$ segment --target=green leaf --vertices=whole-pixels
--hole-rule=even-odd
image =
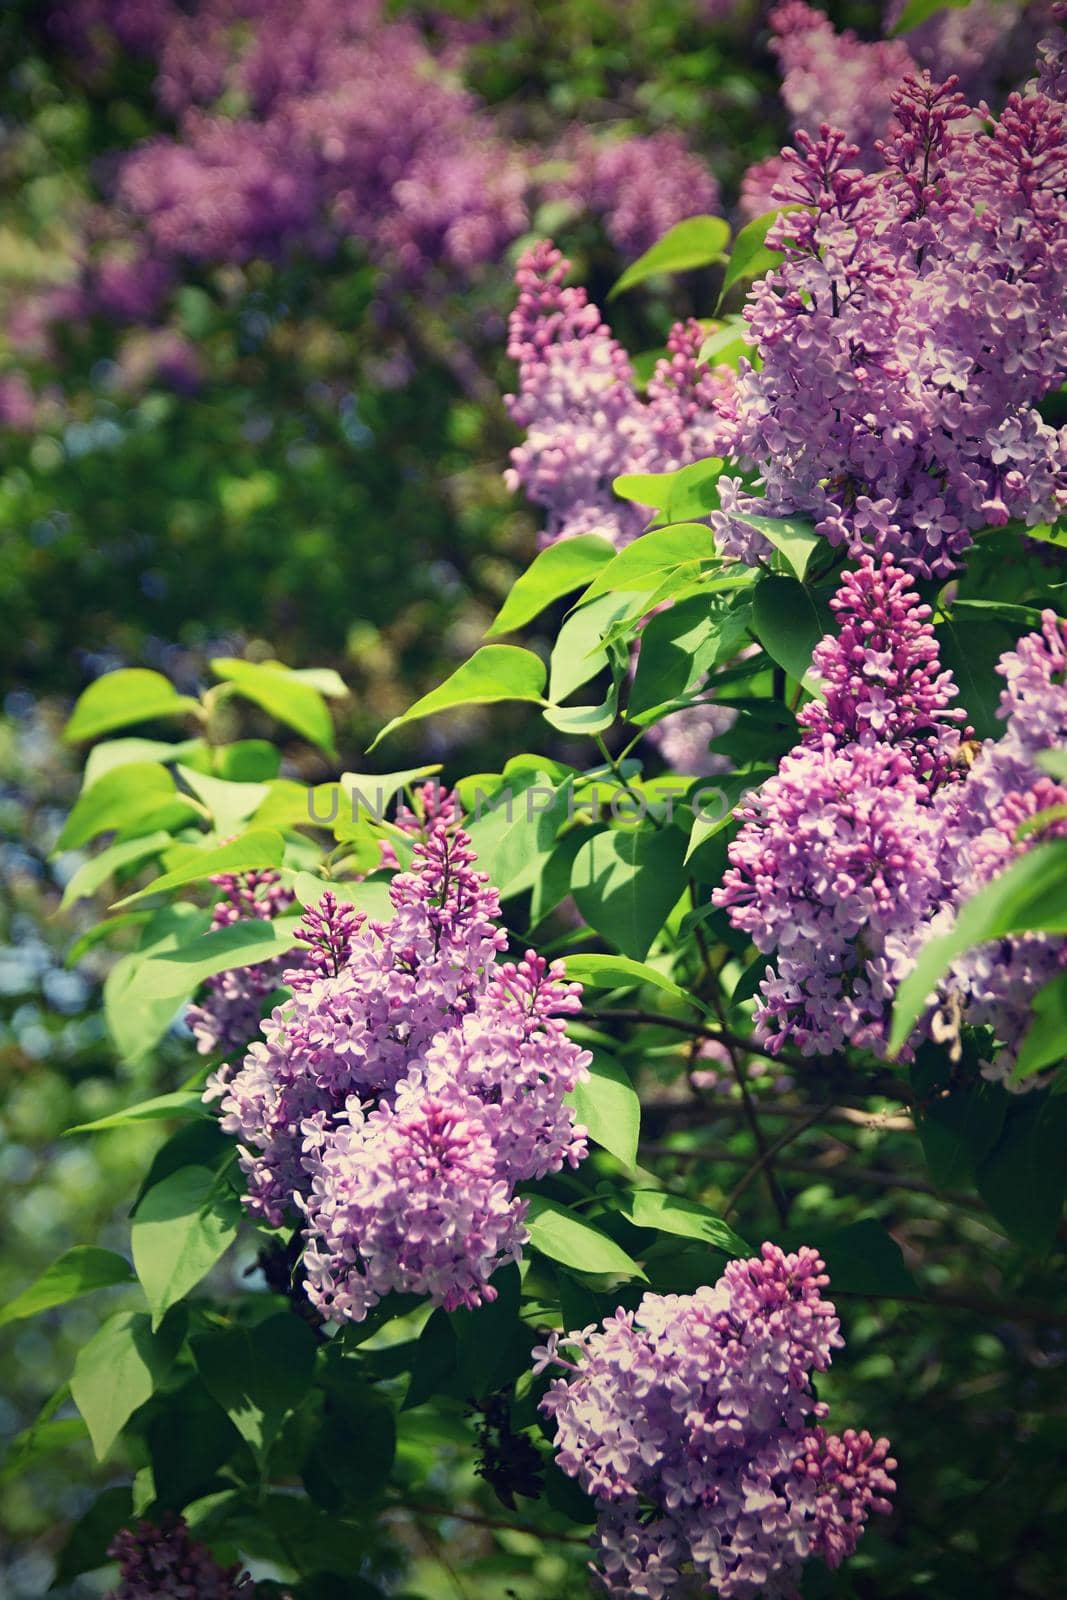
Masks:
[[[310,1385],[315,1359],[315,1338],[308,1326],[289,1312],[278,1313],[250,1327],[234,1326],[192,1338],[193,1355],[206,1388],[226,1412],[262,1465],[288,1414],[303,1403]]]
[[[946,9],[965,9],[971,0],[908,0],[896,21],[889,30],[889,37],[896,37],[917,27],[939,12]]]
[[[119,767],[141,762],[166,765],[181,761],[186,763],[204,759],[209,749],[204,740],[196,738],[174,743],[137,737],[125,737],[94,745],[87,755],[81,785],[83,791],[89,788],[106,773]]]
[[[59,909],[64,910],[80,899],[91,897],[113,875],[124,867],[128,868],[173,845],[172,835],[160,830],[146,836],[115,843],[85,862],[73,875],[65,887]]]
[[[177,1002],[169,996],[139,995],[137,986],[140,969],[150,957],[169,952],[194,939],[210,925],[211,912],[187,902],[178,902],[162,908],[150,917],[143,930],[140,949],[119,958],[106,977],[104,985],[104,1008],[108,1029],[120,1058],[125,1061],[139,1061],[166,1032],[174,1018]]]
[[[360,882],[322,879],[309,872],[300,872],[294,875],[292,886],[300,905],[306,908],[317,906],[326,891],[330,890],[338,901],[355,907],[373,920],[390,921],[395,911],[390,896],[390,881],[388,877]]]
[[[217,658],[211,661],[211,668],[219,678],[232,685],[232,692],[255,703],[279,721],[292,728],[330,755],[334,754],[334,737],[331,717],[320,689],[297,673],[277,662],[255,663],[235,658]]]
[[[674,1235],[697,1239],[731,1255],[744,1257],[752,1254],[751,1247],[712,1211],[697,1202],[657,1190],[634,1190],[619,1203],[622,1213],[636,1227],[649,1228]]]
[[[0,1309],[0,1326],[26,1318],[100,1288],[133,1281],[133,1273],[126,1259],[111,1251],[93,1246],[75,1246],[68,1250],[49,1266],[36,1281]]]
[[[103,1460],[133,1413],[149,1399],[170,1369],[178,1340],[164,1328],[154,1335],[148,1314],[127,1312],[113,1314],[78,1352],[71,1381],[71,1394],[87,1426],[97,1458]]]
[[[378,822],[385,820],[385,814],[390,802],[400,791],[437,775],[441,770],[441,763],[431,763],[414,768],[398,770],[382,774],[343,772],[338,782],[347,799],[347,813],[356,824],[363,820]]]
[[[750,355],[752,347],[745,338],[747,325],[741,317],[728,317],[706,337],[699,352],[698,359],[701,364],[726,365],[736,370],[742,356]]]
[[[907,1038],[939,982],[954,960],[969,950],[990,941],[1023,932],[1067,933],[1067,841],[1055,841],[1040,845],[1017,859],[959,908],[953,926],[946,933],[928,940],[919,950],[915,965],[898,987],[888,1053],[896,1054]]]
[[[583,603],[603,594],[620,593],[644,593],[656,588],[664,574],[679,569],[691,569],[695,577],[701,562],[718,561],[718,556],[710,528],[700,524],[682,523],[652,530],[625,547],[600,572],[583,596]]]
[[[180,694],[162,674],[147,669],[131,668],[105,674],[90,685],[78,699],[63,734],[65,741],[72,742],[93,739],[114,729],[164,717],[182,716],[199,711],[198,702]]]
[[[720,639],[721,616],[711,610],[707,597],[695,596],[653,616],[642,630],[639,654],[626,714],[633,719],[684,696],[697,687],[716,658]]]
[[[825,542],[810,523],[794,517],[775,517],[733,512],[731,518],[762,534],[782,554],[798,580],[803,581],[812,553]]]
[[[612,989],[647,984],[655,987],[677,999],[694,1003],[686,990],[651,966],[625,956],[594,954],[576,954],[565,957],[566,972],[568,980],[582,983],[587,988]]]
[[[258,783],[269,784],[278,777],[281,764],[281,752],[270,741],[259,739],[245,739],[226,746],[216,747],[214,751],[214,769],[219,777],[237,783]]]
[[[613,558],[615,550],[607,540],[595,534],[588,534],[553,544],[541,551],[514,583],[507,598],[488,631],[487,637],[493,638],[518,630],[554,601],[588,583],[600,568]]]
[[[337,671],[331,668],[307,668],[305,669],[286,669],[293,678],[316,689],[324,697],[344,699],[349,696],[350,691]]]
[[[145,959],[132,983],[132,996],[140,1003],[169,1001],[173,1007],[193,993],[202,982],[220,972],[261,964],[293,948],[302,918],[298,914],[274,919],[246,918],[205,933],[176,949]]]
[[[1067,749],[1050,749],[1038,753],[1034,758],[1036,762],[1042,769],[1061,782],[1067,783]]]
[[[915,1280],[906,1266],[899,1246],[881,1223],[873,1219],[863,1219],[857,1223],[826,1233],[819,1232],[814,1240],[809,1237],[810,1229],[802,1234],[790,1234],[787,1248],[795,1249],[804,1244],[814,1245],[826,1263],[831,1282],[828,1294],[837,1292],[891,1298],[895,1295],[913,1296],[916,1292]]]
[[[66,821],[55,847],[54,854],[82,846],[101,834],[121,829],[128,832],[140,826],[150,832],[150,825],[172,810],[177,817],[193,815],[194,807],[179,795],[172,774],[159,763],[134,762],[108,771],[88,789],[82,791]]]
[[[548,696],[552,706],[557,707],[577,689],[596,676],[609,665],[609,654],[601,645],[602,639],[625,607],[625,601],[615,594],[605,594],[590,602],[584,602],[568,616],[559,631],[550,659]]]
[[[155,1332],[166,1313],[207,1275],[236,1237],[242,1208],[233,1194],[219,1193],[217,1175],[207,1168],[192,1166],[180,1169],[146,1192],[137,1207],[132,1224],[131,1242],[134,1265],[152,1312],[152,1327]]]
[[[72,1528],[59,1556],[52,1587],[64,1586],[83,1573],[93,1571],[109,1562],[108,1547],[121,1528],[130,1524],[133,1519],[133,1499],[130,1487],[125,1485],[105,1488]]]
[[[978,738],[1000,737],[1004,725],[997,715],[1004,681],[995,669],[1004,651],[1014,649],[1016,634],[1002,623],[988,620],[958,619],[953,617],[935,627],[942,667],[952,672],[959,687],[961,701]]]
[[[252,829],[225,845],[207,849],[190,845],[186,863],[163,875],[142,889],[116,902],[115,907],[128,905],[144,898],[207,879],[220,873],[239,873],[266,868],[280,868],[284,853],[284,840],[280,834],[271,829]]]
[[[415,702],[408,711],[390,721],[379,733],[369,748],[373,749],[385,738],[399,727],[440,712],[461,706],[499,703],[503,701],[523,701],[544,705],[545,666],[538,656],[517,646],[489,645],[480,648],[442,684]]]
[[[558,832],[568,819],[571,779],[557,785],[548,771],[525,772],[520,780],[509,781],[506,772],[500,797],[491,797],[481,816],[468,824],[467,831],[478,857],[478,864],[505,899],[530,889],[554,847]]]
[[[1021,1081],[1067,1058],[1067,973],[1061,973],[1038,992],[1033,1001],[1031,1022],[1020,1047],[1012,1076],[1014,1082]]]
[[[709,457],[675,470],[659,473],[623,474],[613,480],[613,489],[619,497],[643,506],[650,506],[660,512],[662,520],[673,523],[705,517],[719,506],[718,482],[725,465],[721,458]]]
[[[636,1162],[640,1125],[640,1103],[628,1073],[616,1060],[598,1053],[591,1064],[589,1080],[579,1084],[567,1098],[573,1108],[576,1121],[584,1126],[593,1140],[607,1150],[628,1168],[633,1168]]]
[[[590,837],[575,858],[571,890],[584,920],[625,955],[642,962],[684,888],[683,862],[685,850],[684,836],[677,829],[644,827],[602,831]]]
[[[184,783],[210,812],[216,833],[223,837],[235,833],[267,797],[269,790],[265,783],[235,782],[199,772],[194,769],[179,764],[177,770]]]
[[[1055,1244],[1067,1189],[1067,1168],[1062,1157],[1067,1139],[1067,1097],[1042,1095],[1033,1097],[1009,1114],[1000,1140],[978,1168],[977,1183],[979,1193],[1007,1234],[1027,1249],[1043,1255]]]
[[[1001,1086],[979,1078],[962,1086],[948,1078],[943,1048],[926,1042],[918,1048],[911,1072],[915,1123],[934,1184],[943,1189],[974,1183],[977,1169],[996,1143],[1003,1128],[1009,1097]]]
[[[683,272],[706,266],[722,260],[730,238],[730,227],[721,217],[697,216],[680,221],[635,261],[626,268],[609,293],[609,300],[658,274]]]
[[[186,1118],[209,1115],[200,1093],[180,1090],[150,1099],[84,1124],[76,1125],[66,1130],[67,1135],[104,1131],[118,1127],[156,1120]]]
[[[608,1274],[644,1279],[645,1275],[634,1260],[606,1234],[557,1203],[542,1196],[534,1196],[529,1201],[525,1220],[532,1246],[545,1256],[575,1271]]]
[[[804,208],[790,205],[770,210],[745,225],[736,236],[731,254],[726,266],[719,304],[723,303],[730,289],[739,281],[757,279],[779,265],[783,259],[783,254],[766,246],[766,235],[781,213]]]
[[[772,768],[755,768],[743,773],[726,774],[719,778],[708,778],[696,793],[694,800],[699,796],[701,803],[693,823],[685,858],[686,863],[690,862],[705,843],[730,825],[743,798],[759,788],[774,773]]]
[[[754,628],[761,643],[773,660],[795,679],[803,682],[811,668],[813,650],[820,639],[834,628],[833,616],[828,607],[816,601],[811,591],[793,577],[783,576],[764,577],[755,587],[753,609]]]
[[[300,1472],[311,1498],[326,1511],[337,1514],[364,1512],[367,1506],[380,1501],[386,1488],[396,1449],[396,1422],[392,1406],[362,1377],[351,1357],[330,1363],[324,1372],[324,1416],[313,1436]]]

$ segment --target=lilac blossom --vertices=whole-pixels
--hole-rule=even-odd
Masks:
[[[786,0],[769,14],[773,36],[770,48],[777,58],[782,76],[781,94],[794,130],[817,131],[823,123],[833,126],[855,145],[862,165],[869,169],[876,161],[878,141],[885,136],[892,114],[892,97],[904,78],[916,70],[905,41],[864,42],[849,28],[838,34],[827,16],[800,0]]]
[[[1067,503],[1064,432],[1042,421],[1037,404],[1061,382],[1067,362],[1067,221],[1064,107],[1042,95],[1013,96],[987,134],[971,131],[967,106],[952,86],[910,79],[894,97],[895,121],[879,175],[865,175],[852,165],[858,151],[828,127],[815,139],[800,133],[777,197],[807,209],[780,216],[767,241],[786,252],[784,264],[753,287],[745,313],[761,369],[741,363],[729,451],[763,478],[763,512],[809,516],[830,542],[855,554],[886,551],[922,576],[949,576],[976,529],[1017,519],[1030,524],[1054,519]],[[757,506],[739,480],[724,475],[715,525],[724,553],[751,561],[766,552],[766,543],[732,515]]]
[[[1035,760],[1041,752],[1067,744],[1067,623],[1047,610],[1040,631],[1026,636],[1001,657],[997,670],[1006,681],[999,712],[1007,724],[1002,738],[985,743],[946,818],[942,840],[943,870],[952,877],[956,905],[969,898],[1019,856],[1047,839],[1067,836],[1062,815],[1018,837],[1018,827],[1046,810],[1067,804],[1067,790],[1044,773]],[[1043,1085],[1048,1078],[1033,1075],[1016,1085],[1010,1081],[1018,1048],[1027,1029],[1036,992],[1067,967],[1067,939],[1057,935],[1035,934],[1005,939],[972,951],[956,962],[942,988],[933,1025],[936,1036],[952,1040],[961,1023],[991,1027],[998,1047],[984,1069],[989,1077],[1026,1090]]]
[[[568,177],[548,190],[603,218],[607,235],[625,259],[632,260],[644,253],[677,223],[690,217],[717,212],[720,208],[719,184],[701,159],[689,151],[682,137],[668,130],[645,136],[636,135],[618,139],[599,139],[586,133],[573,136],[563,150],[574,162]]]
[[[696,359],[703,336],[697,323],[678,324],[670,335],[668,355],[657,364],[646,401],[639,397],[629,359],[581,288],[563,287],[569,264],[551,244],[543,241],[524,255],[515,274],[520,296],[509,323],[508,353],[519,364],[519,393],[506,399],[511,419],[526,431],[524,443],[512,450],[507,482],[549,513],[542,544],[594,531],[621,547],[640,534],[649,521],[649,510],[618,499],[611,490],[614,478],[623,472],[672,470],[714,452],[724,433],[718,410],[723,396],[732,392],[733,374],[727,369],[701,368]]]
[[[250,1209],[277,1226],[296,1213],[304,1216],[306,1291],[327,1320],[361,1319],[388,1290],[425,1294],[450,1308],[494,1298],[491,1274],[521,1250],[525,1205],[514,1193],[516,1184],[578,1163],[586,1152],[585,1138],[563,1098],[586,1074],[589,1057],[566,1037],[565,1020],[577,1007],[579,990],[530,951],[519,964],[496,962],[507,941],[496,920],[500,906],[445,795],[415,846],[411,870],[392,879],[392,920],[372,923],[327,895],[301,926],[309,954],[287,977],[293,998],[277,1008],[242,1063],[210,1078],[205,1098],[220,1101],[222,1130],[237,1136]]]
[[[877,564],[868,556],[855,573],[846,573],[831,604],[841,623],[840,633],[822,639],[812,660],[827,695],[800,713],[805,742],[783,759],[777,774],[737,809],[745,824],[729,848],[730,867],[712,897],[763,953],[778,956],[762,982],[755,1016],[759,1036],[773,1048],[794,1042],[805,1055],[839,1050],[847,1042],[877,1051],[883,1047],[896,985],[909,967],[930,919],[951,893],[941,850],[941,831],[959,739],[953,678],[941,668],[936,640],[910,576],[883,557]]]
[[[107,1600],[149,1600],[153,1596],[166,1596],[173,1600],[254,1600],[255,1586],[239,1565],[224,1567],[214,1559],[207,1547],[192,1538],[184,1521],[168,1512],[160,1525],[144,1520],[134,1530],[122,1529],[108,1548],[108,1556],[120,1563],[120,1582],[108,1593]]]
[[[964,721],[965,711],[951,704],[958,692],[951,673],[940,669],[938,648],[928,606],[922,604],[909,575],[884,557],[878,562],[866,555],[855,572],[846,572],[830,604],[839,624],[838,634],[824,637],[814,650],[812,667],[821,684],[822,698],[810,702],[798,715],[808,745],[819,745],[828,734],[837,748],[851,743],[870,744],[883,740],[907,751],[916,774],[925,781],[942,779],[958,759],[960,731],[948,725]]]
[[[285,982],[285,973],[295,962],[291,952],[251,966],[229,970],[207,979],[200,1002],[189,1009],[185,1017],[201,1055],[219,1051],[226,1055],[247,1047],[259,1032],[263,1001]],[[268,870],[239,874],[219,874],[211,880],[222,892],[214,907],[211,926],[213,930],[250,919],[273,920],[293,905],[296,896],[283,885],[278,874]]]
[[[1042,39],[1039,46],[1039,70],[1037,84],[1039,92],[1059,101],[1067,100],[1067,0],[1056,0],[1048,11],[1053,25],[1047,36]]]
[[[736,718],[735,709],[708,702],[701,702],[669,713],[648,729],[646,737],[659,751],[668,767],[677,773],[695,777],[709,777],[730,770],[730,758],[709,750],[709,743],[729,730]]]
[[[814,1398],[811,1375],[826,1371],[843,1340],[833,1304],[821,1297],[829,1281],[816,1251],[805,1248],[791,1255],[766,1242],[757,1258],[730,1262],[717,1283],[688,1295],[645,1294],[636,1311],[619,1310],[601,1324],[550,1339],[534,1352],[534,1371],[561,1367],[566,1376],[553,1379],[540,1407],[555,1423],[558,1465],[597,1501],[596,1566],[607,1593],[660,1600],[689,1586],[728,1600],[795,1599],[803,1563],[815,1557],[834,1569],[854,1551],[870,1514],[888,1512],[894,1485],[888,1441],[859,1432],[829,1437],[822,1425],[829,1408]]]

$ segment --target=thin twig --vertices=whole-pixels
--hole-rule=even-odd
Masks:
[[[817,1122],[831,1107],[827,1105],[814,1108],[809,1115],[793,1126],[785,1130],[761,1152],[727,1197],[723,1210],[723,1218],[728,1218],[743,1194],[759,1174],[779,1152]]]
[[[540,1539],[549,1539],[558,1542],[587,1545],[588,1541],[579,1535],[552,1532],[527,1525],[467,1512],[451,1507],[395,1500],[391,1500],[385,1509],[402,1511],[412,1514],[453,1519],[493,1531],[514,1532],[531,1535]]]

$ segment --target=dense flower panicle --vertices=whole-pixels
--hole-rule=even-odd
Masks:
[[[585,1076],[590,1056],[565,1036],[565,1019],[577,1008],[579,989],[530,951],[521,963],[497,963],[508,940],[496,921],[500,909],[446,791],[424,794],[419,829],[436,813],[414,848],[411,870],[392,879],[392,920],[373,923],[327,894],[302,923],[301,938],[310,949],[303,966],[287,974],[293,998],[278,1008],[236,1071],[225,1068],[210,1079],[205,1098],[220,1101],[221,1127],[238,1138],[249,1208],[278,1226],[295,1212],[306,1218],[306,1293],[327,1319],[361,1318],[389,1289],[428,1294],[443,1306],[473,1305],[493,1296],[491,1273],[522,1249],[524,1205],[513,1196],[516,1184],[578,1163],[586,1153],[585,1138],[563,1097]]]
[[[264,999],[285,983],[287,971],[295,965],[292,951],[249,967],[231,969],[206,980],[201,1001],[190,1007],[185,1017],[201,1054],[229,1053],[246,1048],[259,1032]],[[267,869],[243,874],[219,874],[211,880],[222,892],[213,909],[212,930],[251,918],[273,920],[293,905],[296,896],[282,884],[278,874]]]
[[[617,498],[612,491],[613,478],[626,471],[669,471],[712,453],[726,436],[718,411],[733,387],[733,373],[699,367],[696,358],[703,337],[696,323],[680,324],[671,331],[667,356],[657,364],[646,403],[639,397],[630,361],[582,289],[563,286],[569,264],[549,242],[541,242],[524,255],[515,274],[520,296],[510,318],[508,353],[519,365],[519,393],[506,401],[511,419],[526,431],[525,443],[512,450],[507,482],[549,513],[542,544],[595,531],[621,547],[640,534],[648,522],[649,510]]]
[[[166,1596],[173,1600],[255,1600],[255,1585],[247,1574],[242,1575],[240,1566],[222,1567],[206,1547],[192,1538],[184,1521],[168,1513],[160,1526],[144,1520],[134,1530],[122,1529],[108,1548],[108,1556],[120,1563],[121,1572],[119,1585],[108,1593],[107,1600],[148,1600],[154,1596]]]
[[[895,985],[908,967],[920,928],[947,894],[938,851],[938,818],[927,783],[915,775],[907,751],[878,742],[837,749],[828,733],[819,745],[799,748],[783,759],[777,774],[737,810],[746,824],[729,848],[730,866],[712,898],[763,953],[777,952],[777,972],[769,971],[761,986],[756,1018],[759,1037],[775,1049],[788,1042],[805,1054],[830,1053],[849,1044],[878,1050],[883,1043]]]
[[[833,1305],[821,1296],[828,1282],[821,1259],[809,1248],[790,1256],[768,1242],[757,1259],[730,1262],[717,1284],[687,1296],[646,1294],[635,1313],[620,1309],[602,1324],[551,1339],[535,1352],[535,1373],[553,1365],[567,1374],[553,1380],[540,1408],[556,1422],[557,1464],[599,1503],[595,1551],[600,1575],[609,1593],[658,1600],[691,1588],[730,1600],[796,1596],[801,1566],[812,1556],[834,1567],[853,1552],[870,1514],[887,1512],[894,1486],[888,1441],[852,1432],[828,1437],[820,1424],[828,1409],[812,1395],[811,1374],[825,1371],[843,1341]]]
[[[1062,101],[1067,100],[1067,0],[1057,0],[1048,10],[1053,25],[1048,35],[1039,42],[1039,68],[1037,87],[1040,92],[1052,98]]]
[[[999,714],[1007,720],[1002,739],[985,744],[947,815],[941,843],[945,872],[952,874],[956,903],[963,902],[1028,850],[1050,839],[1067,837],[1067,823],[1058,815],[1018,836],[1019,827],[1042,813],[1067,803],[1067,790],[1044,773],[1034,759],[1043,751],[1067,745],[1067,622],[1046,611],[1040,631],[1026,636],[1002,657],[997,669],[1006,681]],[[1038,1074],[1012,1084],[1011,1076],[1019,1046],[1029,1025],[1035,992],[1067,967],[1067,939],[1057,935],[1037,934],[1007,938],[968,953],[955,963],[940,992],[936,1031],[944,1036],[962,1022],[992,1027],[999,1048],[984,1069],[988,1076],[1023,1091],[1043,1086],[1048,1077]]]
[[[681,220],[719,211],[719,184],[701,159],[690,152],[683,139],[669,130],[654,134],[606,141],[582,133],[570,142],[574,163],[572,172],[554,190],[587,211],[602,215],[608,236],[626,260],[640,256]]]
[[[884,136],[892,115],[892,95],[903,79],[916,70],[906,42],[899,40],[864,42],[849,28],[838,34],[827,16],[800,0],[785,0],[769,14],[773,36],[770,48],[778,59],[782,80],[781,94],[794,130],[816,131],[824,122],[841,131],[850,143],[855,144],[860,162],[868,168],[875,163],[878,140]]]
[[[937,74],[954,73],[972,101],[994,96],[998,89],[1016,87],[1031,67],[1036,43],[1052,9],[1042,0],[1029,4],[1005,5],[999,0],[969,0],[965,8],[945,7],[906,32],[906,45],[918,66]],[[892,0],[885,10],[884,27],[887,32],[899,21],[907,0]]]
[[[830,604],[841,630],[822,639],[813,653],[813,667],[821,682],[824,699],[811,701],[798,715],[808,744],[820,744],[828,733],[837,747],[852,743],[885,742],[908,751],[919,778],[941,781],[958,756],[960,730],[949,725],[964,720],[964,710],[951,705],[958,692],[951,672],[940,669],[939,650],[930,618],[931,610],[919,600],[911,576],[883,556],[880,561],[864,555],[856,572],[846,572]]]
[[[853,166],[858,150],[829,127],[817,139],[798,133],[777,198],[808,208],[781,216],[768,239],[787,253],[782,266],[754,286],[745,313],[762,369],[743,363],[735,398],[731,454],[755,467],[765,486],[760,509],[809,516],[830,542],[856,554],[885,551],[922,576],[949,576],[976,529],[1017,519],[1030,524],[1055,518],[1067,503],[1065,434],[1043,421],[1037,406],[1067,370],[1067,146],[1062,105],[1040,94],[1014,95],[988,131],[975,130],[952,80],[938,85],[925,78],[906,82],[893,96],[895,121],[882,151],[884,171],[866,176]],[[724,552],[750,561],[766,553],[765,542],[731,514],[754,506],[739,479],[724,477],[714,523]]]

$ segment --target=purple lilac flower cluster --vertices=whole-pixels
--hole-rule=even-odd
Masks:
[[[562,153],[574,163],[567,178],[549,187],[549,194],[568,199],[583,210],[603,217],[607,235],[625,259],[636,259],[679,222],[689,217],[717,212],[720,208],[719,186],[713,174],[676,133],[666,130],[650,135],[604,140],[583,132],[565,142]]]
[[[745,824],[729,848],[730,867],[713,898],[764,953],[777,955],[761,986],[755,1019],[760,1036],[773,1050],[788,1042],[807,1054],[834,1052],[849,1043],[881,1053],[897,986],[926,938],[950,922],[958,906],[1035,842],[1067,833],[1059,819],[1018,838],[1019,823],[1067,800],[1067,793],[1035,764],[1039,752],[1067,742],[1067,623],[1046,612],[1042,628],[1003,656],[998,669],[1007,681],[999,713],[1008,721],[1003,739],[986,741],[969,772],[964,768],[954,679],[942,669],[926,606],[919,604],[910,574],[867,556],[856,573],[847,573],[833,602],[841,632],[820,642],[813,661],[826,695],[800,712],[805,741],[782,761],[778,773],[738,809]],[[958,961],[923,1025],[943,1040],[962,1023],[991,1026],[999,1047],[987,1075],[1008,1079],[1035,992],[1067,963],[1067,940],[1045,935],[1007,940]]]
[[[259,1031],[263,1001],[286,981],[285,975],[295,962],[291,952],[251,966],[225,971],[207,980],[199,1003],[190,1007],[185,1016],[201,1055],[220,1051],[226,1055],[245,1048]],[[266,870],[239,874],[219,874],[210,881],[222,891],[214,907],[211,928],[215,930],[248,919],[274,920],[294,904],[295,895],[283,885],[277,872]]]
[[[524,443],[512,450],[507,482],[549,513],[541,544],[594,531],[621,547],[639,535],[648,523],[650,510],[619,500],[612,492],[613,478],[626,471],[668,471],[715,453],[726,435],[719,409],[734,384],[732,371],[699,365],[697,358],[704,335],[696,322],[675,325],[668,340],[668,355],[658,363],[645,400],[640,397],[629,359],[581,288],[562,286],[570,265],[549,242],[541,242],[524,255],[515,274],[520,296],[509,323],[508,354],[519,364],[519,392],[506,400],[511,419],[526,431]]]
[[[1067,146],[1064,105],[1040,93],[1013,96],[988,131],[974,132],[969,108],[953,87],[911,78],[893,95],[895,118],[878,175],[865,175],[854,164],[858,151],[825,125],[818,139],[799,133],[776,193],[779,200],[805,208],[779,217],[767,239],[786,259],[753,288],[744,315],[761,367],[741,363],[728,448],[738,462],[756,470],[764,486],[761,510],[810,517],[833,545],[889,552],[922,575],[948,576],[977,529],[1015,519],[1031,524],[1054,519],[1067,505],[1066,434],[1043,421],[1037,406],[1067,370]],[[756,507],[739,478],[722,478],[722,510],[712,515],[724,553],[750,561],[768,552],[766,542],[732,514]]]
[[[822,1424],[829,1407],[814,1400],[811,1374],[825,1371],[843,1341],[834,1306],[821,1296],[829,1281],[817,1252],[805,1248],[793,1255],[765,1242],[758,1258],[730,1262],[717,1283],[688,1296],[645,1294],[635,1313],[620,1309],[603,1323],[549,1341],[534,1351],[536,1372],[555,1365],[567,1375],[553,1380],[540,1408],[555,1421],[558,1465],[597,1501],[596,1562],[607,1593],[658,1600],[682,1592],[714,1592],[724,1600],[794,1600],[803,1563],[815,1557],[834,1569],[854,1551],[871,1513],[888,1513],[894,1485],[888,1441],[852,1431],[828,1436]]]
[[[256,1589],[250,1578],[237,1566],[225,1568],[217,1562],[206,1547],[193,1539],[184,1521],[168,1513],[160,1526],[144,1520],[133,1530],[123,1529],[108,1547],[108,1556],[120,1563],[120,1583],[107,1595],[107,1600],[148,1600],[154,1596],[166,1596],[173,1600],[254,1600]]]
[[[220,1101],[221,1127],[238,1138],[249,1208],[277,1226],[295,1213],[304,1217],[306,1292],[327,1320],[360,1319],[389,1290],[425,1294],[450,1309],[495,1297],[490,1278],[499,1265],[520,1256],[526,1203],[515,1196],[515,1185],[580,1162],[586,1152],[585,1136],[563,1098],[586,1075],[589,1056],[566,1037],[565,1020],[578,1006],[579,989],[530,951],[519,963],[497,963],[507,937],[497,924],[498,896],[475,866],[468,835],[446,818],[437,820],[414,849],[412,869],[392,879],[392,920],[376,923],[326,897],[303,921],[309,961],[287,975],[293,998],[275,1012],[237,1070],[225,1067],[209,1081],[205,1098]]]
[[[1067,804],[1067,787],[1053,781],[1035,762],[1043,751],[1067,745],[1067,622],[1046,611],[1040,631],[1026,636],[1000,659],[997,670],[1006,681],[998,714],[1007,721],[1003,738],[985,743],[946,818],[941,844],[943,873],[953,881],[956,902],[964,901],[1035,844],[1067,836],[1067,821],[1054,810]],[[1000,1048],[984,1068],[987,1076],[1026,1091],[1048,1081],[1040,1074],[1011,1085],[1010,1078],[1019,1046],[1029,1024],[1034,993],[1067,967],[1067,939],[1053,935],[1032,935],[1002,940],[970,953],[955,964],[942,992],[935,1033],[949,1039],[962,1021],[991,1026]],[[1020,825],[1051,809],[1050,820],[1019,837]]]
[[[893,94],[916,67],[904,40],[864,42],[849,28],[837,34],[828,16],[801,0],[786,0],[770,13],[769,21],[773,34],[770,47],[776,57],[782,77],[781,96],[794,131],[818,129],[824,122],[840,130],[856,147],[861,164],[868,168],[875,163],[879,140],[885,136],[891,118]]]

